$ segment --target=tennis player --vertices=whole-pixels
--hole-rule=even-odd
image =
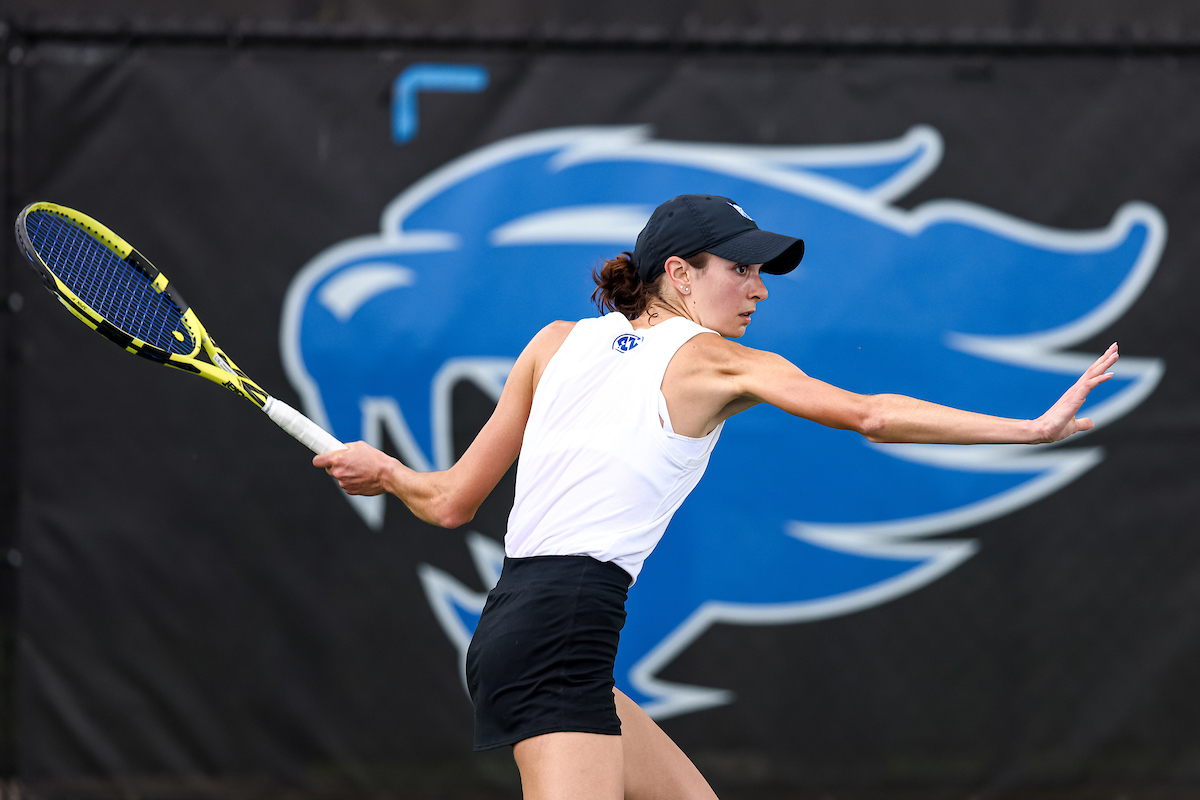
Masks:
[[[467,655],[467,681],[475,709],[475,749],[512,746],[527,800],[608,798],[714,798],[714,793],[687,757],[642,710],[614,686],[613,670],[627,591],[679,506],[700,479],[726,418],[762,402],[826,426],[854,431],[874,442],[973,443],[1050,443],[1093,427],[1092,420],[1074,417],[1091,389],[1108,378],[1119,353],[1114,343],[1044,415],[1034,420],[1007,419],[964,411],[897,395],[859,395],[816,380],[778,355],[737,345],[768,292],[761,275],[791,272],[804,256],[803,240],[761,230],[733,201],[718,196],[684,195],[658,206],[638,238],[634,249],[602,265],[593,298],[606,315],[577,322],[552,321],[531,340],[514,365],[493,415],[459,461],[446,471],[418,473],[363,442],[313,458],[351,494],[394,493],[422,520],[451,529],[467,523],[519,454],[516,493],[506,536],[502,576],[487,601]]]

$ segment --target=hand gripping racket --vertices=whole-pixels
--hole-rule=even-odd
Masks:
[[[192,310],[163,275],[148,260],[105,226],[78,211],[42,201],[27,206],[15,221],[17,241],[48,288],[74,316],[127,351],[164,365],[207,378],[255,404],[283,429],[318,454],[344,448],[342,443],[295,409],[271,396],[240,370],[208,334]],[[201,349],[212,363],[198,359]]]

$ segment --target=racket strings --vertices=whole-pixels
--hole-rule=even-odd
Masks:
[[[36,212],[26,215],[25,224],[30,240],[50,270],[78,297],[108,322],[135,337],[168,352],[189,354],[195,349],[189,331],[181,322],[183,312],[166,293],[157,292],[144,272],[119,257],[76,224],[49,212]]]

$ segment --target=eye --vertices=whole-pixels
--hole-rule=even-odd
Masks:
[[[744,264],[736,264],[734,268],[739,275],[745,275],[749,269],[748,265]]]

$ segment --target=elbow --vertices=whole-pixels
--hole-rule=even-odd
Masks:
[[[884,434],[885,424],[880,418],[869,418],[862,421],[858,427],[858,432],[869,441],[873,443],[881,443],[889,441]]]
[[[411,482],[393,491],[417,518],[434,526],[450,529],[458,528],[472,521],[480,503],[471,503],[454,481],[450,480],[448,472],[431,472],[427,473],[410,473]]]
[[[849,427],[873,443],[886,442],[885,432],[887,428],[887,420],[880,403],[876,402],[874,397],[867,397],[855,418]]]
[[[458,528],[471,522],[474,518],[477,509],[447,500],[436,504],[426,521],[439,527],[450,529]]]

